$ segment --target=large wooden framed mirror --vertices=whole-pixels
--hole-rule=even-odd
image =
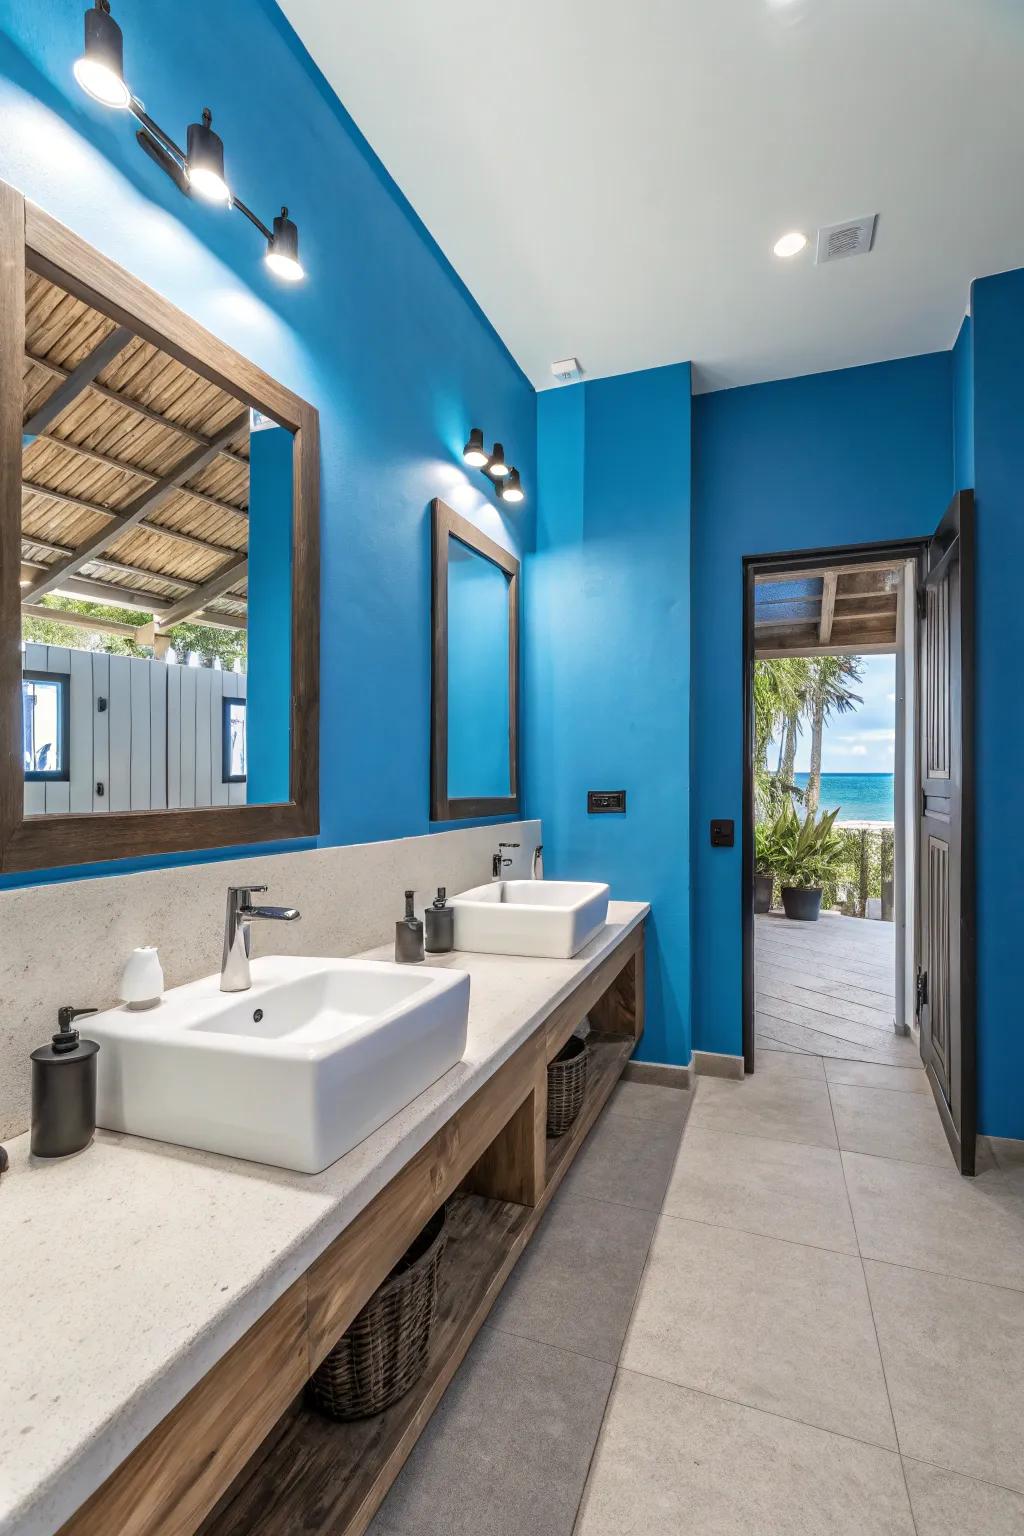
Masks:
[[[319,599],[318,416],[316,410],[4,184],[0,182],[0,871],[20,871],[309,835],[318,831]]]
[[[519,560],[438,499],[432,503],[432,683],[431,816],[436,822],[519,812],[518,760]]]

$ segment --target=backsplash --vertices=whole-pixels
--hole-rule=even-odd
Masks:
[[[214,973],[220,966],[226,889],[229,884],[267,884],[267,902],[299,906],[301,922],[255,928],[254,952],[346,956],[387,941],[403,909],[403,891],[415,888],[418,908],[443,884],[453,894],[491,878],[491,858],[499,841],[521,843],[508,877],[529,875],[533,847],[540,839],[540,822],[526,820],[382,842],[253,857],[0,892],[0,1139],[8,1139],[29,1129],[30,1052],[53,1033],[57,1008],[64,1003],[105,1008],[118,1004],[122,969],[133,947],[157,944],[168,988]]]

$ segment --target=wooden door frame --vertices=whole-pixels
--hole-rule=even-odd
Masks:
[[[754,901],[754,800],[752,695],[754,671],[754,590],[756,577],[768,573],[791,572],[795,575],[824,564],[853,566],[879,560],[905,561],[912,558],[920,566],[929,537],[808,549],[742,556],[742,681],[743,757],[741,895],[742,961],[742,1042],[745,1073],[755,1072]],[[915,932],[913,964],[917,963],[916,951],[919,937]]]
[[[0,872],[39,870],[153,854],[172,854],[315,835],[319,828],[319,659],[320,595],[319,544],[319,417],[316,409],[0,180]],[[25,815],[21,741],[21,440],[26,268],[45,277],[212,382],[243,404],[264,412],[293,434],[290,780],[288,799],[279,803],[91,814]]]

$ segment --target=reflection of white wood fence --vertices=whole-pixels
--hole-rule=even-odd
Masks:
[[[246,696],[245,674],[27,643],[23,659],[24,670],[60,674],[70,677],[69,781],[25,783],[25,813],[114,812],[246,803],[246,783],[225,783],[222,776],[222,698]]]

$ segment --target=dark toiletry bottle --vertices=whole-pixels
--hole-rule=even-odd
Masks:
[[[425,950],[430,953],[446,953],[452,951],[454,936],[454,913],[452,908],[448,906],[446,898],[446,888],[440,886],[432,905],[425,910]]]
[[[414,915],[414,892],[408,889],[405,893],[406,910],[404,918],[396,921],[395,956],[396,961],[402,963],[413,963],[422,961],[424,956],[423,923]]]
[[[73,1024],[75,1017],[95,1013],[97,1009],[62,1006],[58,1011],[59,1028],[49,1043],[31,1053],[32,1071],[31,1152],[36,1156],[48,1158],[70,1155],[86,1147],[94,1134],[96,1119],[96,1061],[99,1045],[93,1041],[81,1039]]]

